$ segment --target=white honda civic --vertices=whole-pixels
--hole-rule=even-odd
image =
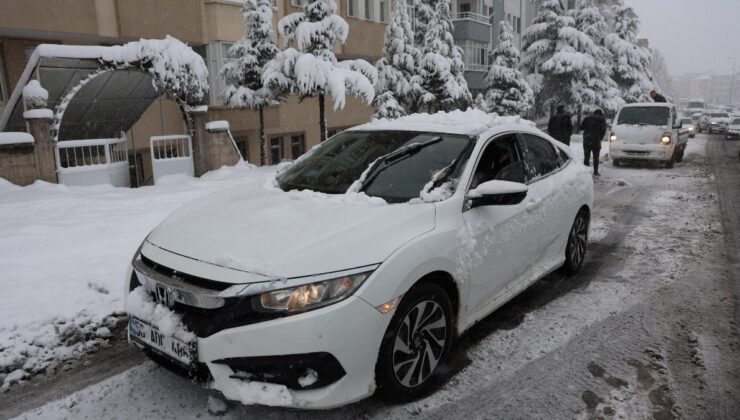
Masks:
[[[590,173],[567,147],[553,140],[528,121],[471,111],[408,116],[394,121],[381,120],[347,130],[322,143],[259,188],[232,188],[182,206],[148,235],[134,257],[126,281],[129,340],[159,362],[206,381],[228,399],[245,403],[307,408],[329,408],[359,400],[376,392],[386,399],[405,402],[430,391],[456,337],[547,274],[561,267],[571,274],[581,268],[586,251],[593,187]]]

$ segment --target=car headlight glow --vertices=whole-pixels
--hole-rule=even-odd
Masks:
[[[689,128],[688,126],[688,131],[694,131],[694,127],[690,126]]]
[[[611,133],[610,137],[610,141],[615,142],[617,141],[617,137],[615,133]]]
[[[663,136],[661,140],[661,142],[664,144],[666,144],[670,143],[671,140],[670,137],[667,136]]]
[[[364,282],[370,276],[371,272],[366,272],[308,284],[271,291],[255,296],[254,302],[257,308],[263,311],[272,312],[297,313],[319,308],[344,300],[353,294]]]

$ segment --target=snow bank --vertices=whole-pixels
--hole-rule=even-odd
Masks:
[[[23,132],[0,132],[0,145],[26,144],[34,144],[34,139],[29,133]],[[0,192],[2,187],[3,181],[7,183],[8,182],[0,178]]]
[[[110,330],[119,323],[124,309],[122,288],[125,274],[133,254],[147,234],[181,204],[225,188],[259,189],[263,179],[274,176],[275,167],[251,169],[239,165],[211,172],[200,178],[179,179],[178,182],[135,189],[104,187],[71,187],[38,181],[28,187],[18,187],[0,178],[0,262],[3,290],[0,294],[0,377],[19,369],[27,373],[40,372],[58,367],[66,361],[106,344],[106,327]]]

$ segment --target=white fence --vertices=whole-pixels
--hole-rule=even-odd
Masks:
[[[85,186],[103,184],[109,184],[119,187],[130,187],[130,179],[126,137],[122,134],[122,138],[59,141],[56,144],[56,159],[59,181],[66,185]]]
[[[487,16],[476,13],[470,12],[462,12],[460,13],[456,13],[453,20],[470,20],[485,24],[490,24],[491,20],[490,16]]]
[[[153,173],[153,181],[156,185],[157,180],[164,176],[178,174],[185,174],[190,176],[194,176],[194,166],[192,150],[192,141],[190,136],[184,135],[169,135],[165,136],[154,136],[150,138],[150,145]]]

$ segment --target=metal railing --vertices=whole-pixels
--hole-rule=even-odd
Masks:
[[[109,183],[115,186],[130,186],[128,162],[127,140],[123,134],[120,138],[56,141],[55,155],[59,180],[66,185],[92,185]]]
[[[490,16],[487,16],[472,12],[462,12],[454,14],[453,20],[470,20],[485,24],[490,24]]]

